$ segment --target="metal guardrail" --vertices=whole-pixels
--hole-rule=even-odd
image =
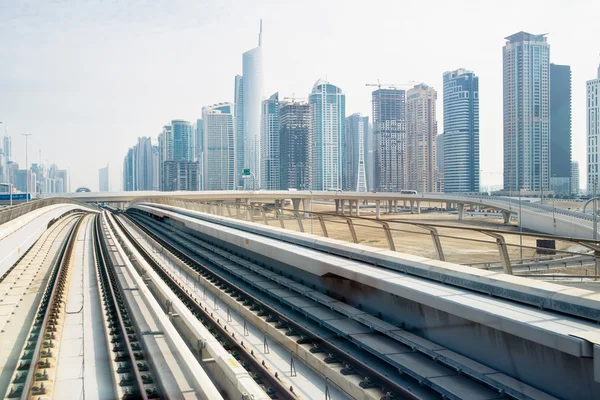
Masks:
[[[93,207],[83,202],[67,198],[48,198],[46,199],[38,199],[12,207],[5,210],[0,210],[0,225],[17,218],[30,212],[47,206],[59,204],[72,204],[80,206],[85,209],[93,209]]]

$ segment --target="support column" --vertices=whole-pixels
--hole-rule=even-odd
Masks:
[[[510,223],[510,217],[511,213],[508,211],[502,211],[503,218],[504,220],[504,224],[506,225]]]
[[[340,214],[340,200],[338,199],[336,199],[334,200],[335,204],[335,213],[336,215]]]
[[[405,210],[407,206],[406,200],[403,200],[403,209]]]
[[[421,213],[421,202],[419,201],[416,202],[417,212],[416,210],[417,214],[419,214]]]
[[[308,216],[307,211],[309,210],[310,204],[310,199],[304,198],[302,200],[302,206],[304,213],[304,217],[307,218]]]
[[[299,211],[300,203],[301,199],[297,198],[291,198],[294,211],[297,212]]]
[[[381,202],[380,200],[376,200],[375,202],[376,206],[376,219],[380,219],[380,202]]]
[[[237,198],[239,199],[235,199],[235,204],[236,212],[235,216],[237,220],[238,219],[240,218],[240,209],[241,199]]]
[[[458,204],[458,220],[461,221],[463,220],[464,210],[464,204]]]
[[[398,211],[398,200],[394,200],[394,213],[397,213]]]
[[[355,205],[356,209],[355,212],[356,210],[356,215],[357,217],[360,216],[360,201],[362,200],[355,200],[356,204]]]
[[[410,200],[410,212],[413,213],[414,213],[414,201],[412,200]]]

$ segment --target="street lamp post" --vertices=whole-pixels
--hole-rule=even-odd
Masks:
[[[26,162],[25,166],[26,182],[26,202],[30,201],[29,200],[29,194],[30,190],[29,183],[29,179],[28,160],[28,137],[32,135],[33,134],[23,134],[21,135],[25,136],[26,142]]]

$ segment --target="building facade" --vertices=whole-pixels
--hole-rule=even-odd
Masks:
[[[571,163],[571,194],[575,195],[579,195],[580,193],[580,177],[579,164],[576,160]]]
[[[198,184],[199,162],[169,160],[171,161],[165,161],[163,166],[164,170],[165,186],[165,191],[199,191]]]
[[[244,136],[245,130],[244,131],[243,94],[243,77],[240,75],[236,75],[234,89],[235,87],[234,96],[234,121],[235,141],[236,151],[235,170],[236,182],[235,184],[236,188],[243,187],[243,182],[242,173],[244,166],[244,160],[245,152],[244,148],[245,140]]]
[[[12,147],[12,138],[9,136],[4,136],[3,141],[3,145],[4,155],[6,159],[6,162],[12,162],[13,160]]]
[[[437,152],[443,155],[443,163],[438,162],[438,168],[443,177],[443,183],[444,191],[449,193],[468,192],[478,192],[480,187],[480,157],[479,134],[479,106],[478,77],[471,71],[464,69],[458,69],[454,71],[445,72],[443,76],[443,87],[444,139],[443,153]]]
[[[204,135],[204,140],[206,151],[204,158],[202,185],[202,190],[234,190],[236,185],[235,165],[236,157],[234,122],[234,105],[230,103],[221,103],[210,106],[203,107]]]
[[[503,49],[503,103],[504,137],[504,191],[517,191],[522,188],[526,191],[537,191],[548,190],[550,186],[550,65],[550,48],[545,35],[537,35],[524,32],[519,32],[506,38],[507,41]]]
[[[263,66],[262,43],[262,22],[261,20],[259,36],[258,46],[248,51],[243,54],[243,77],[242,81],[243,99],[243,116],[244,144],[244,168],[249,168],[258,181],[254,184],[256,188],[260,188],[261,167],[260,133],[261,105],[263,98]],[[247,179],[244,184],[248,185]]]
[[[378,89],[372,93],[373,136],[374,144],[373,150],[374,190],[381,191],[398,192],[407,187],[406,148],[406,91],[398,89]]]
[[[102,168],[99,169],[99,191],[102,192],[108,192],[109,190],[109,166],[107,165],[106,167]]]
[[[193,161],[193,126],[189,121],[179,120],[174,120],[171,122],[172,132],[172,158],[166,160],[183,161]]]
[[[596,79],[593,79],[586,82],[587,103],[586,104],[587,109],[586,116],[587,138],[587,187],[588,193],[592,193],[594,186],[599,184],[599,170],[600,162],[599,158],[600,148],[600,75],[600,67],[599,65]]]
[[[123,191],[134,191],[134,179],[135,181],[134,174],[135,174],[134,169],[134,148],[129,148],[124,159],[123,168],[123,176],[122,187]]]
[[[444,176],[444,164],[445,138],[445,134],[441,134],[437,135],[436,142],[436,164],[437,184],[438,192],[444,192],[444,183],[445,185]]]
[[[310,149],[309,140],[309,133],[311,121],[310,108],[309,104],[305,102],[301,102],[292,101],[282,103],[279,110],[280,114],[280,190],[286,190],[291,189],[306,190],[310,188],[309,169],[309,153]]]
[[[280,126],[279,109],[280,105],[279,98],[279,94],[276,93],[262,103],[261,122],[261,137],[260,141],[261,157],[261,175],[260,180],[262,189],[267,190],[279,190],[281,185],[280,174]]]
[[[560,194],[567,195],[571,193],[570,181],[571,177],[572,152],[571,147],[571,73],[570,66],[564,65],[550,64],[550,127],[551,131],[550,138],[550,161],[551,187],[555,194]]]
[[[345,159],[344,172],[345,170],[344,185],[344,190],[351,191],[365,192],[368,190],[365,159],[368,151],[366,148],[366,138],[369,128],[369,120],[367,116],[363,116],[359,113],[355,113],[346,118],[346,131],[345,140],[342,145],[344,146]]]
[[[406,145],[408,177],[407,184],[407,189],[422,192],[433,192],[437,191],[436,174],[436,163],[435,159],[436,153],[435,145],[437,134],[437,127],[436,108],[437,92],[427,85],[421,84],[408,91],[407,96],[407,122]]]
[[[154,154],[154,148],[152,145],[150,137],[140,137],[137,144],[133,147],[134,167],[134,174],[133,190],[140,191],[147,191],[156,190],[154,183],[155,179],[154,174],[155,169],[154,164],[156,161]]]

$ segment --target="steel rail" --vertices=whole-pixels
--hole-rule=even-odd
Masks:
[[[119,294],[117,297],[117,291],[111,282],[111,277],[115,279],[108,267],[109,261],[106,254],[106,242],[100,226],[100,214],[95,219],[94,243],[97,250],[96,255],[97,256],[98,268],[103,279],[99,279],[101,284],[112,298],[107,300],[113,302],[107,306],[112,309],[113,313],[117,318],[118,323],[121,333],[121,337],[126,347],[130,363],[131,368],[133,372],[138,390],[139,397],[145,400],[150,399],[145,390],[144,382],[136,360],[127,329],[117,300],[123,297]]]

